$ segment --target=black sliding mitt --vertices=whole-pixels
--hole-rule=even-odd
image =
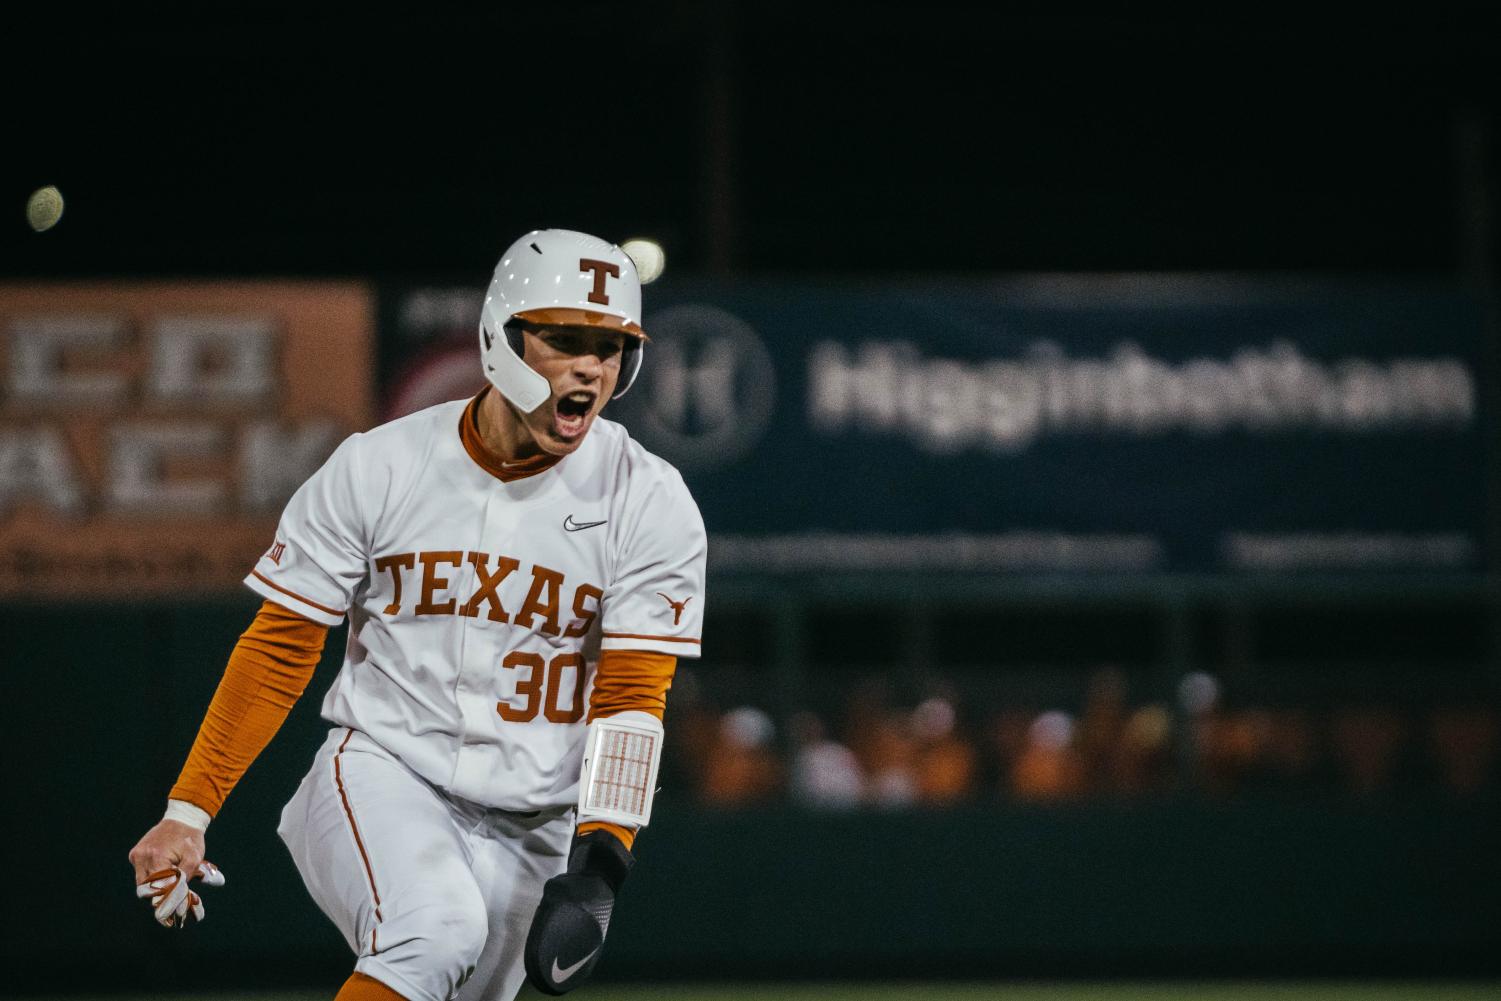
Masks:
[[[534,915],[524,950],[524,962],[529,981],[539,990],[550,995],[561,995],[585,982],[597,964],[617,894],[635,859],[616,836],[605,830],[597,830],[574,838],[566,871],[545,883],[542,899]]]

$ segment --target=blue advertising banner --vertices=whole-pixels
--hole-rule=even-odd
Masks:
[[[887,280],[660,282],[645,289],[650,343],[640,384],[606,413],[682,470],[704,512],[718,570],[870,569],[1284,571],[1298,569],[1411,569],[1473,571],[1484,566],[1486,498],[1484,317],[1480,303],[1449,286],[1170,275],[931,281]],[[479,384],[473,358],[479,289],[411,289],[390,294],[383,303],[386,399],[391,415],[470,392]]]

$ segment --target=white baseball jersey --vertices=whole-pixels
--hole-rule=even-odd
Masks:
[[[324,718],[367,734],[428,782],[470,802],[521,812],[575,803],[588,695],[601,649],[643,650],[694,658],[700,651],[707,539],[701,517],[678,471],[631,440],[622,426],[598,417],[578,449],[544,472],[506,482],[485,469],[460,436],[460,421],[473,420],[472,402],[455,400],[349,437],[287,503],[273,547],[259,561],[245,583],[264,597],[330,627],[350,618],[346,659],[321,707]]]

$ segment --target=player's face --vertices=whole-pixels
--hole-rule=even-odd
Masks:
[[[522,415],[523,422],[542,450],[555,455],[568,455],[580,445],[596,417],[613,395],[619,378],[625,335],[617,331],[585,327],[542,327],[525,329],[524,359],[528,365],[548,380],[552,391],[549,400],[529,414]]]

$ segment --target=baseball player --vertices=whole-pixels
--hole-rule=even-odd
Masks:
[[[321,707],[332,728],[278,828],[314,900],[340,930],[358,958],[338,1001],[512,998],[526,975],[541,990],[558,995],[584,981],[598,960],[616,895],[633,862],[633,838],[649,820],[663,733],[661,720],[677,657],[699,654],[706,552],[703,521],[678,472],[598,414],[631,386],[643,361],[640,286],[633,261],[616,246],[580,232],[546,229],[526,234],[504,253],[483,302],[479,349],[489,385],[472,400],[441,404],[347,439],[288,502],[273,543],[244,582],[266,600],[237,644],[162,818],[130,852],[138,889],[163,924],[180,926],[204,913],[190,878],[219,886],[223,875],[203,860],[208,822],[308,684],[329,627],[350,619],[344,663]]]

